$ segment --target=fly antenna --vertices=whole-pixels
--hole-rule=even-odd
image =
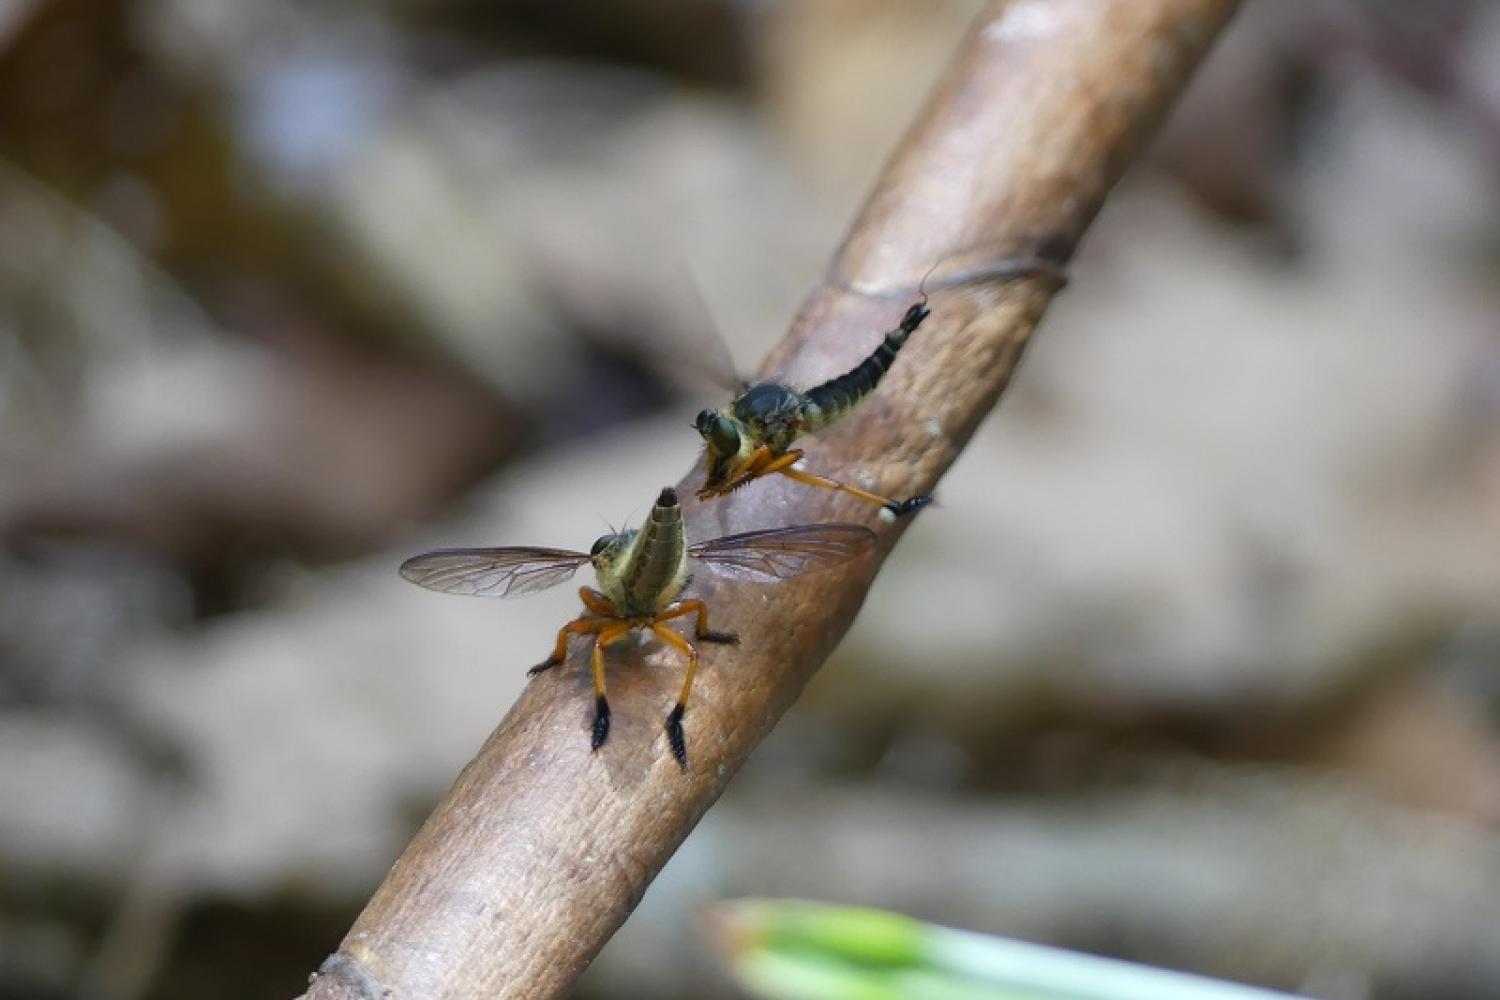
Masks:
[[[918,289],[918,293],[921,305],[926,306],[929,300],[929,295],[926,290],[925,286],[926,282],[940,266],[942,262],[941,260],[932,264],[924,274],[919,283]]]

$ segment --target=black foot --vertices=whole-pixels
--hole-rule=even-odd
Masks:
[[[603,695],[596,698],[596,712],[592,727],[591,749],[597,751],[606,741],[610,732],[611,714],[607,700]]]
[[[708,631],[694,636],[698,640],[704,642],[731,645],[739,645],[739,638],[737,633],[731,632]]]
[[[528,669],[527,674],[528,677],[534,676],[561,664],[560,658],[552,657],[542,663]]]
[[[685,710],[684,706],[679,703],[673,709],[667,718],[665,727],[668,735],[670,748],[675,759],[684,771],[687,767],[687,760],[685,738],[682,722]]]
[[[891,520],[909,515],[931,504],[934,498],[929,495],[921,495],[898,501],[893,501],[886,504],[882,509],[883,513]]]

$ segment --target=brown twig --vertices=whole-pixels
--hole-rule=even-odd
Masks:
[[[1026,254],[1066,261],[1126,164],[1135,156],[1237,4],[1234,0],[1016,0],[996,3],[978,20],[926,110],[897,151],[830,271],[764,369],[805,385],[849,368],[896,319],[932,265],[933,313],[874,396],[845,423],[809,443],[809,464],[893,496],[929,491],[1005,386],[1057,283],[1007,277],[1000,262]],[[878,569],[877,559],[773,587],[732,586],[699,577],[718,626],[736,629],[746,640],[739,649],[707,648],[686,723],[691,766],[681,773],[667,752],[660,725],[671,698],[674,660],[654,652],[639,669],[616,669],[610,679],[615,728],[602,752],[590,754],[587,733],[592,702],[585,670],[558,671],[531,684],[404,853],[306,995],[311,1000],[561,996],[634,907],[652,879],[846,631]],[[774,525],[868,517],[868,508],[805,487],[766,481],[688,513],[693,537]],[[883,529],[882,557],[900,531]]]

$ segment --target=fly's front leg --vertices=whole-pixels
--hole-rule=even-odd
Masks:
[[[579,589],[579,596],[586,609],[595,615],[620,618],[620,613],[613,603],[601,593],[586,586]]]
[[[703,601],[695,599],[689,599],[675,603],[658,615],[657,621],[663,621],[691,614],[696,615],[695,628],[695,638],[701,641],[732,645],[736,645],[740,642],[737,633],[731,632],[711,631],[708,626],[708,610]]]
[[[765,467],[776,460],[768,446],[761,444],[740,465],[730,471],[721,483],[710,485],[706,484],[696,492],[698,499],[705,500],[729,494],[753,480],[766,474]]]
[[[575,635],[596,634],[615,620],[607,616],[591,614],[582,616],[569,622],[559,630],[553,652],[546,660],[526,671],[528,676],[534,676],[561,664],[565,659],[570,638]]]

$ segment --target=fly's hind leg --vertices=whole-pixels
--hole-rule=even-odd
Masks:
[[[682,768],[687,767],[685,737],[683,726],[686,705],[697,669],[699,658],[696,648],[682,636],[666,627],[662,622],[692,614],[695,618],[694,636],[698,641],[735,645],[740,641],[736,633],[715,631],[708,628],[708,608],[701,600],[689,599],[678,602],[663,610],[652,625],[653,631],[666,642],[683,652],[688,658],[688,666],[678,698],[666,721],[666,729],[672,753]]]
[[[802,458],[801,450],[793,449],[770,463],[761,474],[777,473],[798,482],[824,489],[845,493],[882,507],[882,517],[890,520],[911,514],[930,504],[933,498],[929,495],[922,495],[900,500],[885,497],[866,490],[819,475],[793,468],[794,464]]]

